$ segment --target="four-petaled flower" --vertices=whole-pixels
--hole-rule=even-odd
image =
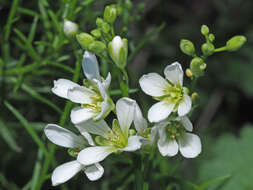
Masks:
[[[189,158],[193,158],[199,155],[201,151],[201,143],[200,139],[197,135],[190,133],[193,129],[193,127],[191,121],[185,116],[181,116],[183,117],[178,117],[173,120],[165,121],[156,124],[153,128],[157,128],[159,132],[159,138],[157,143],[159,151],[164,156],[173,156],[177,154],[179,150],[184,157]]]
[[[105,80],[100,76],[99,71],[97,60],[95,55],[87,51],[85,51],[83,58],[83,64],[82,62],[83,70],[85,75],[88,80],[83,87],[69,80],[65,79],[59,79],[54,82],[54,87],[52,88],[52,92],[57,95],[64,98],[71,100],[73,102],[81,104],[81,106],[76,108],[72,109],[70,117],[71,117],[71,121],[75,124],[83,122],[88,120],[92,118],[95,120],[100,120],[106,117],[114,107],[114,105],[111,99],[108,94],[108,89],[111,82],[111,77],[110,72]]]
[[[69,152],[71,152],[74,157],[77,157],[78,153],[83,149],[86,147],[90,146],[94,146],[94,143],[91,137],[87,132],[83,132],[82,135],[84,136],[78,136],[70,131],[57,125],[53,124],[48,124],[45,128],[44,130],[45,134],[50,141],[57,145],[67,148],[69,148]],[[92,181],[97,180],[103,176],[104,170],[102,166],[98,163],[95,163],[91,165],[85,165],[81,164],[76,160],[75,160],[63,164],[59,166],[54,170],[51,178],[53,186],[55,186],[63,183],[69,180],[70,179],[80,171],[84,171],[84,172],[88,178],[88,179]]]
[[[138,136],[129,136],[129,129],[133,120],[134,116],[135,108],[135,101],[129,98],[122,98],[116,102],[116,107],[117,119],[113,120],[112,130],[103,119],[97,122],[93,122],[92,120],[79,124],[77,124],[77,127],[81,133],[86,131],[91,134],[98,135],[95,140],[98,145],[100,146],[96,146],[85,148],[78,154],[77,161],[85,165],[93,164],[101,161],[105,159],[109,155],[114,152],[129,151],[135,151],[140,149],[141,145],[140,141],[142,137]]]
[[[144,92],[160,102],[156,103],[149,109],[148,114],[148,118],[150,122],[159,122],[167,118],[173,111],[178,113],[179,116],[183,116],[187,114],[191,109],[191,98],[187,95],[186,88],[183,87],[183,71],[180,64],[176,62],[167,66],[164,71],[165,79],[156,73],[150,73],[141,77],[139,81],[141,88]]]

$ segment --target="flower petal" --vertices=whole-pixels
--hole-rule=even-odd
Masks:
[[[141,87],[142,90],[147,94],[151,96],[158,97],[165,95],[165,93],[164,89],[167,89],[169,85],[169,83],[162,77],[159,74],[155,73],[151,73],[144,75],[140,78],[139,83]]]
[[[96,116],[97,114],[98,113],[93,110],[88,108],[76,107],[77,108],[73,108],[71,111],[70,117],[73,124],[77,124],[88,120]]]
[[[68,99],[67,94],[68,90],[74,87],[78,87],[79,85],[69,80],[65,79],[59,79],[54,81],[54,87],[51,89],[53,93],[60,97]]]
[[[68,90],[67,95],[68,99],[69,99],[73,102],[83,104],[88,104],[92,103],[92,99],[89,97],[97,95],[96,94],[96,93],[89,89],[81,86],[77,86],[79,87],[74,87]]]
[[[68,162],[63,164],[59,166],[54,170],[51,178],[53,186],[55,186],[63,183],[69,180],[70,179],[85,167],[83,166],[75,160],[75,161]]]
[[[200,139],[197,135],[189,133],[186,133],[183,137],[179,139],[179,149],[182,155],[187,158],[193,158],[199,155],[201,151],[202,147]]]
[[[88,51],[85,51],[84,54],[82,62],[82,66],[84,74],[86,77],[88,79],[92,81],[94,79],[101,80],[101,78],[99,72],[98,62],[96,56],[92,53]]]
[[[172,63],[172,64],[167,66],[164,71],[164,74],[169,81],[174,84],[180,84],[182,87],[183,81],[183,71],[181,66],[180,63],[176,62]]]
[[[111,75],[109,72],[106,78],[102,83],[102,85],[103,85],[105,90],[108,90],[109,87],[111,82]]]
[[[116,104],[116,111],[118,120],[122,131],[125,135],[126,136],[128,136],[128,131],[130,127],[133,120],[135,108],[135,101],[129,98],[122,98],[118,100]]]
[[[139,141],[143,138],[139,136],[130,136],[128,139],[128,145],[124,148],[123,148],[119,150],[126,151],[135,151],[141,148],[141,141]]]
[[[45,127],[44,132],[45,134],[50,141],[57,145],[68,148],[83,148],[87,143],[82,137],[78,136],[70,131],[55,124],[49,124]]]
[[[116,149],[114,147],[110,146],[97,146],[93,147],[89,147],[84,149],[80,152],[79,153],[77,158],[78,162],[79,162],[84,165],[90,165],[104,160],[109,154],[113,153]]]
[[[155,104],[149,109],[148,114],[148,120],[151,122],[159,122],[165,119],[170,115],[174,108],[175,104],[170,104],[164,101],[160,101],[162,102],[159,102]]]
[[[103,101],[101,104],[101,112],[96,116],[94,118],[95,121],[103,119],[109,114],[112,109],[111,110],[111,105],[108,101],[107,99],[107,101]]]
[[[183,116],[187,114],[191,109],[192,104],[191,99],[189,96],[185,94],[184,97],[184,98],[183,102],[180,103],[178,107],[178,114],[179,116]]]
[[[178,145],[176,141],[177,140],[167,140],[164,142],[162,142],[159,138],[158,143],[158,148],[160,152],[163,156],[175,156],[178,152]]]
[[[82,132],[87,132],[92,134],[99,135],[103,137],[107,138],[107,136],[111,131],[111,130],[107,124],[104,120],[102,120],[95,122],[92,120],[88,120],[88,121],[77,124],[76,125],[76,126],[82,135],[84,133]]]
[[[136,102],[135,106],[134,119],[135,130],[136,128],[137,132],[141,134],[147,127],[147,122],[145,118],[143,116],[140,108],[138,104]]]
[[[104,168],[98,163],[96,163],[93,165],[87,166],[84,171],[89,180],[93,181],[97,180],[101,178],[104,172]]]
[[[187,116],[184,116],[176,118],[176,120],[180,121],[186,130],[191,132],[193,130],[193,126],[191,122]]]

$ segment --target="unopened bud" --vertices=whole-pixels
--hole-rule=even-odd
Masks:
[[[109,23],[114,23],[115,20],[117,16],[117,10],[114,6],[110,5],[112,6],[106,6],[104,13],[104,20]]]
[[[208,39],[209,37],[210,42],[214,42],[215,38],[214,34],[209,34]]]
[[[136,132],[134,129],[130,129],[129,131],[129,135],[132,136],[133,136],[137,133]]]
[[[206,63],[202,63],[200,66],[200,68],[203,72],[205,70],[207,66]]]
[[[192,101],[195,101],[198,97],[198,93],[194,92],[195,93],[192,93],[191,97]]]
[[[193,58],[190,64],[190,68],[194,76],[199,77],[203,75],[203,72],[200,68],[200,66],[204,63],[203,59],[199,58],[200,57],[197,57]]]
[[[86,33],[81,33],[77,35],[76,36],[77,40],[81,46],[82,48],[87,49],[88,49],[88,47],[93,41],[94,43],[94,39],[90,34]]]
[[[128,44],[127,39],[121,39],[121,37],[119,36],[115,36],[112,41],[108,44],[108,50],[111,57],[117,66],[122,69],[126,66],[127,60],[128,48]]]
[[[78,29],[78,25],[75,23],[68,20],[65,20],[64,23],[63,30],[65,34],[66,35],[71,37],[72,36],[73,36],[77,33]]]
[[[227,51],[236,51],[242,47],[247,40],[245,36],[235,36],[233,37],[229,40],[227,41],[226,46]]]
[[[215,50],[215,48],[213,44],[209,43],[204,43],[201,47],[201,49],[203,53],[205,56],[209,56],[213,54]]]
[[[99,41],[95,41],[91,43],[90,43],[88,47],[88,51],[89,50],[93,52],[98,54],[102,52],[106,49],[106,46],[103,42]]]
[[[96,20],[96,24],[98,27],[102,27],[103,22],[104,23],[103,19],[98,17]]]
[[[187,77],[191,78],[193,75],[192,71],[188,68],[187,68],[185,72]]]
[[[103,22],[101,28],[104,33],[109,33],[110,29],[110,25],[108,23],[104,22],[104,24]]]
[[[195,53],[195,49],[194,45],[191,41],[183,39],[180,41],[180,48],[182,52],[190,56],[193,56]]]
[[[201,32],[203,36],[204,34],[204,36],[209,34],[209,30],[208,26],[204,25],[201,26]]]
[[[100,38],[101,36],[102,35],[100,30],[99,29],[95,29],[91,31],[91,34],[96,38]]]

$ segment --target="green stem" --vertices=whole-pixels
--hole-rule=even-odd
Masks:
[[[215,49],[215,52],[219,52],[226,51],[227,50],[226,46],[225,46]]]

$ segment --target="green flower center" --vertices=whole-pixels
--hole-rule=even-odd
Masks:
[[[173,140],[183,136],[184,135],[186,131],[184,127],[180,122],[176,121],[172,121],[167,127],[166,125],[166,129],[167,137],[170,139],[168,140]]]

